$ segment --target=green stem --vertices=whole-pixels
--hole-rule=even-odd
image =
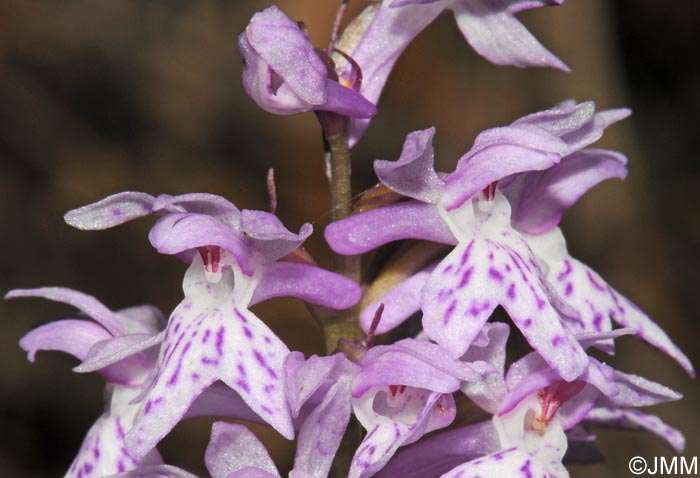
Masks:
[[[328,164],[331,198],[332,220],[336,221],[348,217],[352,212],[351,159],[347,134],[347,119],[336,114],[319,111],[318,116],[323,129]],[[326,351],[330,354],[335,350],[339,339],[358,340],[363,336],[359,324],[356,307],[342,312],[324,320],[323,326],[326,343]],[[335,271],[359,283],[361,278],[361,259],[360,255],[352,256],[346,256],[334,254],[333,265]]]

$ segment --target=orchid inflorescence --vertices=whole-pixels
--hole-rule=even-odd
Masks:
[[[48,323],[26,334],[19,343],[32,361],[39,350],[62,350],[82,360],[75,372],[99,372],[107,381],[107,408],[91,428],[66,476],[72,478],[117,477],[193,477],[189,472],[164,463],[156,447],[182,419],[213,415],[268,425],[285,438],[298,440],[291,478],[444,477],[569,477],[563,463],[567,450],[594,440],[590,427],[613,426],[653,432],[679,453],[685,445],[682,433],[637,408],[681,398],[680,394],[647,378],[618,371],[588,353],[593,349],[613,355],[616,341],[633,335],[670,356],[693,377],[691,362],[659,326],[593,270],[570,255],[559,225],[563,213],[593,186],[608,178],[626,178],[628,160],[618,152],[590,147],[608,127],[630,115],[627,109],[597,111],[593,102],[568,101],[479,134],[451,173],[434,170],[433,128],[409,133],[397,160],[373,163],[379,184],[360,198],[353,213],[339,213],[323,233],[333,252],[349,258],[331,271],[319,267],[301,245],[313,233],[310,223],[291,233],[273,212],[241,209],[222,197],[204,193],[177,195],[122,192],[66,213],[66,223],[81,230],[102,230],[148,216],[158,216],[148,236],[153,248],[189,264],[183,280],[184,298],[167,319],[156,307],[145,305],[112,311],[90,295],[60,287],[12,290],[5,298],[40,297],[73,305],[82,317]],[[274,6],[255,14],[237,42],[244,59],[243,88],[260,107],[277,115],[314,111],[322,125],[332,188],[348,187],[350,150],[367,130],[392,67],[409,43],[443,11],[451,10],[465,39],[482,56],[495,64],[567,68],[522,26],[514,15],[524,9],[559,4],[562,0],[386,0],[369,4],[325,49],[314,48],[303,26]],[[212,478],[280,477],[279,471],[258,438],[241,423],[214,422],[204,460]],[[250,308],[258,303],[280,296],[296,297],[308,304],[329,339],[327,355],[306,356],[290,349]],[[518,333],[532,349],[523,356],[512,356],[509,338]],[[371,251],[395,241],[404,241],[387,260]],[[464,402],[479,411],[470,422],[456,419]],[[419,334],[406,337],[406,320],[421,324]],[[348,205],[348,197],[337,193],[333,209]],[[363,269],[359,265],[363,255],[379,262]],[[499,305],[509,317],[506,323],[493,315]]]

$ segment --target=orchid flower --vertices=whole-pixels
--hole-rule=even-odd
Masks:
[[[95,478],[129,470],[142,465],[162,463],[160,456],[154,447],[140,458],[129,452],[125,445],[125,433],[134,425],[139,408],[130,402],[139,394],[141,386],[155,366],[155,355],[151,350],[162,341],[161,331],[165,325],[163,316],[155,307],[146,305],[113,312],[93,297],[74,290],[55,287],[46,287],[37,289],[17,289],[9,292],[4,298],[40,297],[72,305],[94,320],[68,319],[57,321],[41,326],[25,335],[20,341],[21,347],[28,352],[29,360],[33,362],[36,352],[42,350],[57,350],[69,353],[83,362],[73,370],[80,372],[97,371],[106,378],[108,398],[105,411],[89,430],[78,453],[65,476],[69,478]]]
[[[546,66],[568,71],[567,67],[559,59],[544,48],[513,15],[526,9],[555,4],[561,4],[564,0],[557,0],[553,2],[512,0],[385,0],[380,3],[370,5],[348,26],[335,47],[340,52],[333,55],[340,81],[359,86],[359,92],[370,101],[376,104],[397,59],[412,40],[447,8],[453,11],[459,28],[467,41],[482,56],[493,63],[523,67],[534,66]],[[350,145],[357,143],[368,127],[370,119],[354,118],[350,125]],[[362,79],[358,85],[355,79],[359,75]]]
[[[311,232],[311,225],[305,224],[297,235],[284,228],[276,216],[262,211],[240,210],[221,197],[205,194],[154,197],[141,193],[121,193],[66,214],[67,223],[83,229],[103,229],[152,213],[163,215],[148,234],[151,242],[160,253],[175,255],[190,263],[183,284],[185,296],[169,319],[157,364],[157,372],[144,391],[136,424],[125,438],[133,453],[141,455],[151,448],[173,428],[202,393],[219,379],[230,388],[260,417],[288,439],[294,434],[283,381],[283,362],[290,352],[285,345],[248,307],[272,297],[293,296],[322,306],[343,309],[351,306],[359,299],[360,289],[353,281],[311,265],[279,261],[300,245]]]
[[[345,86],[334,79],[328,77],[328,69],[304,31],[277,7],[273,6],[254,15],[246,29],[239,37],[238,46],[244,58],[243,85],[247,93],[262,109],[277,114],[293,114],[312,110],[329,111],[350,117],[367,118],[374,116],[377,107],[355,90]]]
[[[461,390],[479,406],[493,415],[492,419],[437,434],[399,453],[377,477],[394,476],[399,473],[408,478],[443,476],[447,478],[480,476],[485,478],[516,475],[569,477],[561,462],[568,447],[569,435],[579,423],[645,429],[663,437],[679,454],[683,447],[682,435],[653,416],[642,413],[632,407],[646,406],[680,398],[680,394],[661,385],[640,377],[619,372],[591,357],[585,372],[574,382],[565,382],[535,351],[512,364],[504,375],[505,347],[509,330],[505,323],[488,323],[481,339],[471,346],[463,360],[484,360],[492,364],[494,371],[479,382],[464,383]],[[582,334],[577,337],[584,348],[634,331],[630,329],[620,329],[614,332]]]
[[[528,244],[510,224],[510,204],[497,188],[497,182],[519,172],[547,169],[558,163],[563,155],[570,152],[570,146],[558,135],[533,125],[513,125],[485,131],[478,136],[472,149],[461,158],[455,171],[441,178],[433,168],[432,129],[412,133],[408,136],[399,161],[377,161],[374,168],[379,178],[391,190],[412,199],[356,215],[328,226],[325,236],[332,249],[343,254],[359,254],[391,241],[413,237],[456,246],[426,277],[419,304],[423,311],[423,326],[428,336],[446,348],[456,358],[463,354],[495,308],[501,304],[530,343],[568,380],[573,380],[584,370],[586,355],[562,323],[557,307],[560,301],[543,280],[543,275]],[[389,316],[383,326],[392,326],[408,316]],[[413,297],[408,303],[416,303]]]

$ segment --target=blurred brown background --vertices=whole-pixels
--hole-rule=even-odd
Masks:
[[[328,199],[318,127],[312,114],[282,117],[261,112],[242,92],[236,37],[253,13],[273,3],[266,1],[127,1],[115,2],[11,0],[0,3],[0,212],[4,222],[1,235],[0,290],[47,285],[68,286],[95,295],[113,309],[149,302],[168,312],[180,301],[183,265],[152,250],[145,237],[151,221],[144,220],[109,231],[90,233],[73,230],[62,222],[63,212],[121,190],[176,193],[203,191],[224,195],[241,207],[266,209],[265,173],[270,166],[276,169],[280,216],[292,230],[307,220],[315,223],[317,234],[306,246],[324,265],[330,263],[319,234],[328,220]],[[699,3],[693,0],[568,0],[563,7],[536,10],[519,15],[539,39],[570,66],[574,73],[493,66],[475,55],[462,39],[450,14],[442,17],[409,46],[391,78],[370,131],[353,153],[356,192],[372,185],[371,160],[397,158],[406,132],[435,125],[438,168],[449,171],[480,130],[500,125],[569,97],[595,100],[600,108],[631,106],[634,117],[610,129],[599,146],[619,149],[630,158],[630,176],[626,182],[612,181],[595,189],[567,214],[564,225],[572,253],[587,262],[658,321],[698,366],[698,341],[700,215],[697,119],[700,115]],[[33,327],[70,314],[68,307],[37,300],[0,302],[0,477],[61,477],[76,453],[84,434],[102,410],[103,383],[100,377],[71,373],[75,360],[58,353],[40,353],[36,365],[29,364],[16,342]],[[661,381],[687,394],[685,400],[655,408],[664,419],[681,429],[688,438],[687,458],[700,451],[700,387],[662,354],[630,339],[621,341],[616,366]],[[599,444],[609,462],[573,470],[573,476],[628,476],[627,463],[631,456],[673,455],[657,438],[643,434],[601,430]],[[274,301],[256,310],[295,349],[320,352],[320,333],[299,303]],[[202,460],[211,422],[199,420],[180,425],[161,447],[167,460],[204,475]],[[337,1],[330,0],[278,1],[291,18],[304,20],[316,45],[325,45]],[[290,444],[274,444],[282,471],[290,467]],[[365,1],[352,0],[355,10]]]

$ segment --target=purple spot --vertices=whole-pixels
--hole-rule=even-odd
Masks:
[[[194,381],[198,381],[200,377],[200,374],[195,372],[191,374],[191,377]]]
[[[558,335],[554,337],[553,337],[551,341],[551,344],[555,347],[557,347],[563,343],[565,339],[564,337]]]
[[[93,451],[93,455],[96,460],[98,460],[100,456],[100,452],[99,448],[94,448]]]
[[[467,262],[470,256],[472,248],[474,244],[473,238],[465,250],[460,260],[460,268],[464,266]]]
[[[250,330],[249,328],[244,326],[243,329],[243,331],[245,335],[248,339],[252,339],[253,338],[253,334]]]
[[[220,326],[220,327],[217,332],[216,337],[216,346],[217,352],[219,356],[223,356],[223,352],[224,332],[224,326]]]
[[[125,433],[123,428],[121,424],[120,418],[116,417],[115,423],[117,428],[117,435],[119,439],[123,441],[125,437]]]
[[[261,409],[267,413],[271,415],[273,414],[273,410],[269,408],[269,407],[265,405],[261,405]]]
[[[479,315],[480,309],[478,306],[479,305],[475,302],[472,302],[472,303],[468,311],[468,312],[471,316],[476,317]]]
[[[524,465],[520,468],[520,470],[525,478],[531,478],[534,476],[533,475],[530,469],[531,464],[531,460],[527,460]]]
[[[570,281],[569,283],[567,283],[565,290],[565,296],[568,297],[573,293],[573,285]]]
[[[593,275],[590,270],[587,270],[586,273],[590,283],[594,286],[595,289],[601,292],[603,292],[606,290],[605,287],[598,282]]]
[[[150,414],[153,403],[153,401],[152,400],[148,400],[145,405],[144,410],[144,414],[146,415]]]
[[[244,366],[242,365],[244,364],[239,363],[237,367],[241,376],[245,377],[246,375],[246,371]]]
[[[511,283],[507,291],[507,295],[510,300],[514,300],[516,296],[515,291],[515,283]]]
[[[269,344],[273,341],[272,340],[269,336],[264,336],[263,338],[265,342],[265,343]]]
[[[368,452],[368,453],[370,456],[374,454],[376,451],[376,446],[372,445],[374,446],[369,447]]]
[[[499,282],[503,282],[503,275],[496,269],[490,266],[489,271],[489,277]]]
[[[184,355],[185,355],[191,346],[191,342],[188,342],[183,349],[178,360],[178,363],[175,370],[166,384],[168,386],[173,386],[177,381],[178,376],[180,372],[181,367]]]
[[[116,208],[111,211],[113,216],[115,217],[119,217],[122,216],[122,212],[121,209],[117,208]]]
[[[90,474],[93,469],[93,465],[89,463],[85,463],[83,467],[86,474]]]
[[[532,325],[532,321],[533,322],[531,318],[527,318],[523,323],[523,327],[528,328]]]
[[[602,329],[602,323],[604,316],[600,313],[596,313],[594,316],[593,320],[593,324],[596,331],[601,331]]]
[[[453,266],[454,265],[450,264],[446,267],[445,268],[443,272],[445,273],[449,273],[453,268]]]
[[[261,366],[266,367],[267,367],[267,364],[264,358],[260,352],[258,350],[254,349],[253,352],[253,354],[256,360]]]
[[[188,302],[187,302],[183,304],[184,309],[188,310],[191,309],[192,305],[192,303]]]
[[[176,334],[179,330],[181,326],[181,322],[178,321],[175,325],[173,331],[174,334]]]
[[[474,269],[474,267],[469,267],[464,273],[460,282],[457,287],[457,289],[461,289],[466,286],[469,282]]]
[[[247,382],[248,381],[242,380],[244,379],[240,379],[236,381],[236,385],[246,392],[246,393],[250,393],[250,388]]]
[[[494,257],[494,255],[492,251],[490,251],[488,255],[488,257],[489,261],[493,261]]]
[[[443,321],[444,325],[448,324],[454,311],[456,307],[457,303],[456,299],[453,299],[446,311],[443,317]]]
[[[200,360],[203,365],[208,365],[217,366],[221,363],[220,362],[217,358],[204,357]]]
[[[118,463],[118,472],[121,473],[126,471],[126,468],[123,462],[123,461],[120,460]]]
[[[248,323],[248,321],[246,317],[237,309],[234,309],[234,311],[237,317],[244,323]]]
[[[572,272],[572,266],[570,261],[569,260],[565,260],[564,262],[565,266],[565,270],[560,273],[557,277],[557,280],[561,282],[567,276]]]
[[[202,338],[202,342],[203,344],[207,342],[211,334],[211,330],[210,329],[206,329]]]
[[[276,388],[275,386],[271,384],[266,384],[263,389],[266,394],[271,394]]]

